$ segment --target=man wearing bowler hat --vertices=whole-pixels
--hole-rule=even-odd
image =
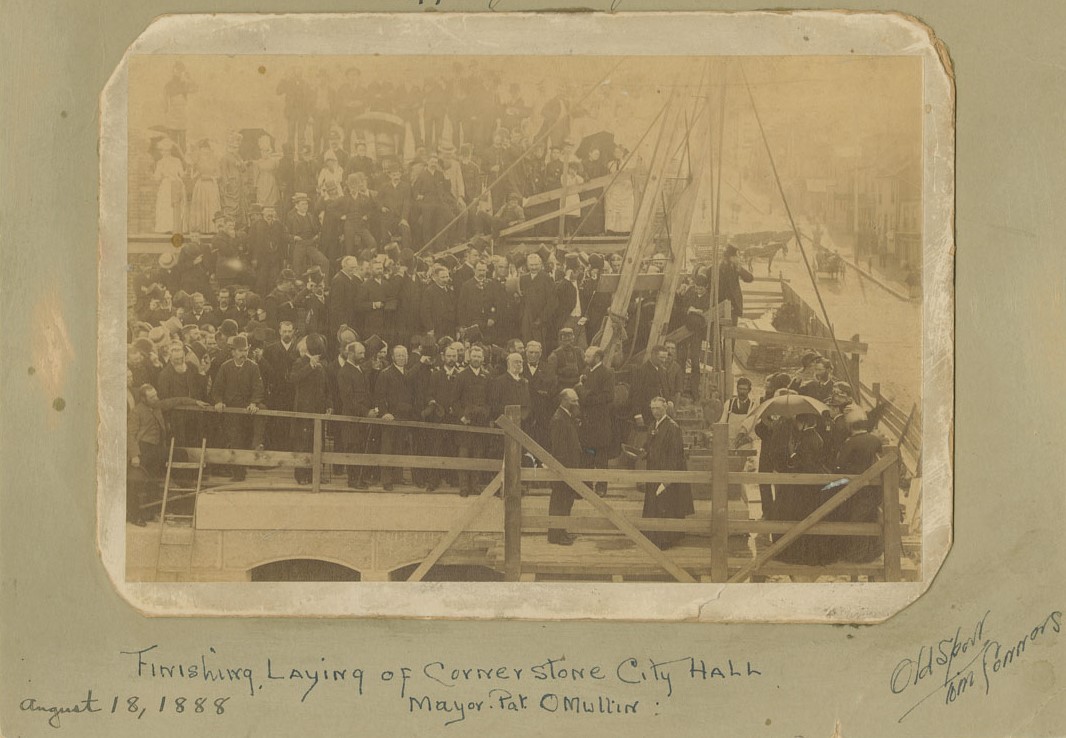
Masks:
[[[216,410],[221,411],[226,408],[241,408],[252,414],[257,413],[264,396],[264,386],[258,365],[249,358],[249,343],[246,336],[239,334],[230,339],[229,345],[233,357],[222,363],[217,373],[212,393]],[[223,416],[222,429],[225,448],[242,449],[249,448],[250,419],[234,413],[227,413]],[[245,466],[234,466],[231,470],[232,481],[243,481],[246,473]]]

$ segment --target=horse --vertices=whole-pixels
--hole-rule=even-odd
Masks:
[[[772,271],[772,264],[779,251],[784,255],[788,255],[787,238],[786,240],[774,241],[750,247],[744,248],[740,253],[741,256],[747,263],[749,271],[754,271],[753,262],[755,258],[765,258],[768,260],[767,269],[768,276]]]

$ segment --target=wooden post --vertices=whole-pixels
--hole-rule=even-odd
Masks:
[[[560,211],[558,227],[558,239],[561,244],[565,239],[565,226],[567,214],[566,208],[569,191],[569,164],[570,150],[564,152],[563,168],[561,176],[562,193],[559,201],[560,207]]]
[[[879,382],[874,382],[871,389],[873,396],[873,407],[877,407],[881,402],[881,387]]]
[[[897,582],[902,580],[901,558],[902,552],[899,489],[899,453],[897,449],[890,449],[889,454],[897,457],[896,462],[889,465],[882,474],[884,565],[885,582]]]
[[[723,385],[721,388],[721,398],[723,402],[728,402],[734,390],[733,381],[733,359],[735,340],[731,337],[727,337],[722,340],[724,352],[723,355]]]
[[[312,492],[316,493],[320,491],[323,444],[323,433],[322,420],[316,417],[313,421],[313,441],[312,464]]]
[[[716,422],[713,426],[712,443],[712,474],[711,563],[711,579],[716,582],[725,582],[729,579],[728,570],[728,492],[729,458],[728,448],[729,436],[729,425]]]
[[[503,460],[504,474],[503,499],[504,505],[504,580],[511,582],[519,581],[521,574],[521,508],[522,504],[520,476],[521,472],[522,444],[509,433],[504,436],[504,456]],[[504,408],[504,415],[518,426],[521,421],[521,406],[509,405]]]
[[[856,399],[856,404],[859,405],[859,400],[861,391],[860,372],[860,357],[858,353],[852,353],[849,357],[849,371],[852,384]],[[860,343],[860,338],[859,334],[855,334],[851,340],[856,343]]]

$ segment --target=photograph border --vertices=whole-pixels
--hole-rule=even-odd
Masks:
[[[120,594],[137,609],[148,615],[320,616],[421,618],[635,620],[734,622],[880,622],[912,602],[929,587],[951,546],[953,506],[952,438],[954,414],[954,89],[947,55],[929,28],[899,13],[804,12],[553,14],[541,13],[441,14],[206,15],[166,16],[155,21],[130,48],[101,96],[100,138],[99,347],[98,543],[109,577]],[[125,583],[125,423],[121,411],[121,369],[125,367],[126,303],[126,268],[128,67],[132,54],[221,54],[562,54],[647,56],[694,55],[752,56],[775,55],[909,55],[923,59],[923,283],[922,330],[923,579],[917,583],[792,584],[786,591],[772,584],[460,583]],[[575,36],[584,40],[581,49],[572,47]]]

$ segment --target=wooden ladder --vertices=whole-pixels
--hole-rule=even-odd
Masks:
[[[171,438],[160,513],[160,536],[157,551],[156,573],[187,573],[191,572],[196,525],[196,500],[202,487],[203,473],[206,462],[206,437],[202,441],[198,462],[174,462],[175,439]],[[195,489],[171,487],[172,469],[198,469]],[[168,501],[175,501],[192,497],[193,503],[192,514],[167,514]],[[164,557],[164,550],[173,551],[175,556]],[[171,491],[181,493],[170,498]]]

